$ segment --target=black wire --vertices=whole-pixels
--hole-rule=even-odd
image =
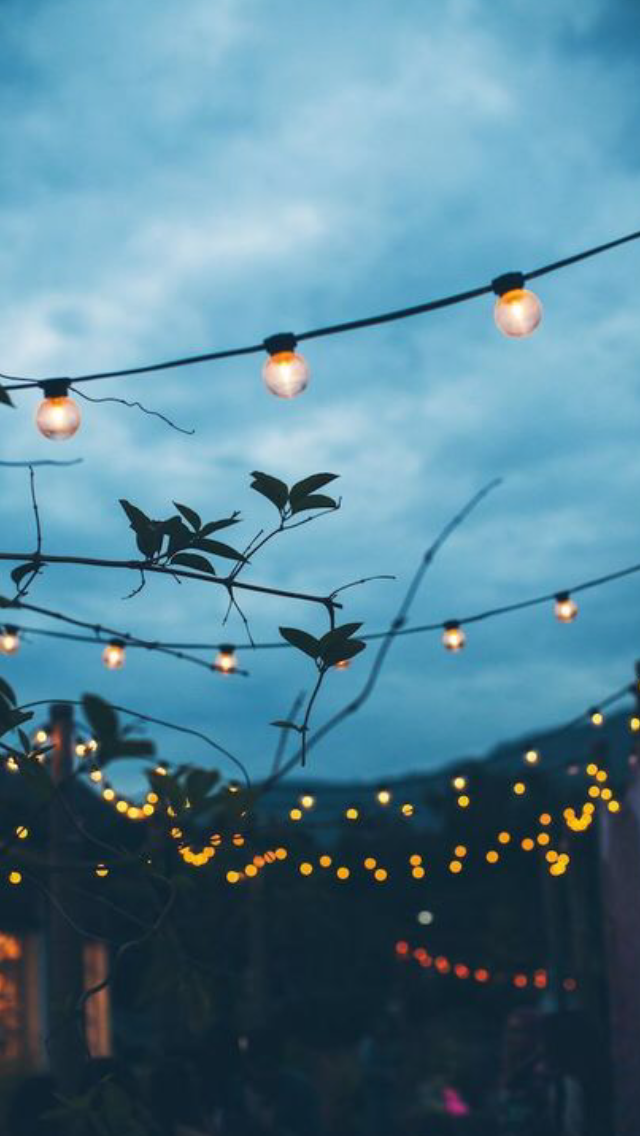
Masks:
[[[460,304],[493,292],[493,284],[489,284],[413,306],[399,309],[360,319],[343,322],[309,330],[295,335],[297,342],[333,335],[406,319],[421,314]],[[130,368],[82,374],[71,379],[67,376],[57,376],[56,378],[75,383],[139,375],[264,352],[265,348],[262,342],[254,345],[201,354]],[[526,281],[554,272],[622,245],[640,239],[640,229],[624,236],[522,274]],[[37,379],[8,375],[0,375],[14,385],[4,386],[5,391],[9,391],[33,388],[53,379]]]

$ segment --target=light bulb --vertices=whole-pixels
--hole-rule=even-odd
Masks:
[[[591,722],[595,726],[601,726],[604,721],[604,716],[602,712],[596,708],[592,708],[589,712]]]
[[[578,609],[577,604],[573,601],[568,593],[558,593],[555,598],[555,606],[554,610],[556,618],[561,622],[567,623],[573,621],[576,617],[578,613]]]
[[[42,384],[44,398],[39,405],[36,414],[36,424],[43,436],[51,440],[65,440],[73,436],[80,426],[81,416],[78,406],[68,395],[69,383],[65,381],[51,381]]]
[[[334,668],[342,670],[347,669],[350,665],[350,660],[346,659],[341,660],[334,664]]]
[[[213,668],[224,674],[234,673],[237,669],[237,657],[235,653],[235,649],[233,645],[225,644],[220,646],[219,650],[214,662]]]
[[[6,625],[0,634],[0,653],[7,655],[12,655],[17,653],[20,647],[20,640],[18,630],[15,626],[10,625]]]
[[[125,643],[121,640],[114,640],[107,644],[103,652],[102,659],[107,669],[112,670],[121,669],[125,663]]]
[[[524,287],[524,277],[519,273],[508,273],[494,280],[492,286],[498,298],[495,303],[494,312],[495,323],[501,332],[508,337],[520,338],[530,335],[538,326],[542,318],[542,305],[537,295]]]
[[[264,382],[271,393],[279,397],[289,399],[296,397],[306,389],[310,376],[310,370],[307,362],[302,355],[295,351],[297,341],[292,333],[283,333],[269,337],[263,342],[269,356],[263,367],[262,374]]]
[[[445,624],[442,638],[442,642],[446,649],[453,652],[457,652],[464,647],[466,640],[466,636],[459,623],[455,621],[450,621]]]

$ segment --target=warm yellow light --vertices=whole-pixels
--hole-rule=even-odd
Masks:
[[[334,669],[344,670],[349,668],[351,664],[351,660],[345,659],[340,660],[334,664]]]
[[[349,878],[350,874],[350,871],[347,867],[341,866],[337,868],[336,874],[337,878],[341,880],[345,880]]]
[[[262,368],[262,376],[266,386],[271,393],[281,398],[291,399],[304,391],[308,384],[310,376],[310,369],[307,362],[303,356],[293,350],[282,350],[272,353]]]
[[[413,804],[409,803],[404,803],[401,807],[401,811],[402,815],[409,817],[414,815],[415,809]]]
[[[220,646],[213,665],[216,670],[224,674],[231,674],[237,670],[237,658],[234,647],[228,643]]]
[[[283,861],[287,858],[288,854],[287,849],[283,847],[278,847],[275,851],[276,860]]]
[[[586,771],[589,776],[596,776],[598,769],[598,765],[592,762],[586,765]]]
[[[10,656],[16,654],[20,648],[20,636],[17,628],[12,625],[6,625],[3,629],[0,635],[0,653]]]
[[[116,795],[114,790],[110,787],[108,787],[103,790],[103,799],[107,801],[113,801]]]
[[[418,866],[422,864],[423,859],[422,855],[416,853],[411,855],[409,859],[410,866]]]
[[[458,791],[461,791],[465,789],[467,785],[467,778],[461,775],[457,775],[452,780],[452,787]]]
[[[112,670],[121,669],[125,663],[125,643],[120,640],[113,640],[105,646],[102,656],[103,663],[107,669]]]
[[[494,317],[496,325],[505,336],[513,338],[520,338],[528,336],[539,326],[542,316],[542,305],[536,294],[525,288],[519,287],[508,290],[497,297],[494,308]]]
[[[374,879],[378,882],[384,882],[388,877],[388,873],[386,869],[382,868],[377,868],[374,873]]]
[[[465,857],[467,853],[467,849],[465,845],[460,844],[455,847],[454,851],[456,857],[461,859]]]
[[[525,752],[524,757],[525,762],[530,765],[534,765],[538,763],[540,759],[540,755],[538,751],[534,749],[532,749]]]
[[[534,840],[529,837],[525,837],[521,842],[521,846],[523,850],[527,851],[531,851],[535,846]]]
[[[452,859],[449,864],[449,871],[453,874],[457,874],[461,872],[463,866],[461,861],[456,859]]]
[[[156,766],[154,771],[156,775],[161,776],[167,776],[167,769],[165,765],[160,763]]]
[[[6,768],[9,772],[14,773],[19,772],[19,763],[13,756],[9,756],[6,761]]]
[[[364,860],[364,868],[371,871],[374,870],[377,865],[377,860],[373,857],[368,856]]]
[[[90,772],[90,778],[93,782],[98,783],[103,780],[103,776],[102,771],[98,769],[95,769]]]
[[[301,806],[305,809],[312,809],[315,803],[315,799],[311,794],[306,794],[300,797],[300,802]]]
[[[425,874],[425,869],[421,866],[415,866],[412,870],[412,876],[416,879],[420,879],[424,878]]]
[[[554,611],[557,619],[561,622],[570,622],[574,620],[578,613],[578,606],[568,593],[560,593],[556,595]]]
[[[139,820],[142,814],[140,807],[131,804],[127,810],[127,815],[130,820]]]
[[[590,719],[592,724],[597,727],[601,726],[604,722],[604,715],[599,709],[595,708],[590,712]]]
[[[154,814],[155,810],[153,805],[147,802],[146,801],[142,808],[142,812],[146,817],[150,817]]]
[[[232,837],[232,843],[237,847],[243,847],[245,843],[245,837],[240,833],[235,833]]]
[[[320,866],[324,868],[329,868],[332,863],[332,857],[326,854],[320,856],[319,861]]]
[[[469,796],[462,794],[457,799],[457,803],[460,808],[466,808],[470,805],[470,800]]]
[[[539,822],[542,826],[547,826],[552,823],[552,818],[550,814],[545,812],[541,814],[540,813]]]
[[[486,859],[488,863],[493,864],[499,862],[499,853],[495,850],[489,850],[486,854]]]
[[[154,792],[149,792],[146,796],[147,802],[152,805],[156,805],[159,801],[158,795]]]
[[[254,864],[250,863],[244,867],[244,872],[247,877],[252,878],[256,877],[258,874],[258,868]]]
[[[128,811],[129,806],[126,800],[117,800],[116,807],[117,811],[124,814]]]
[[[313,870],[313,865],[308,862],[304,862],[300,864],[299,869],[300,873],[304,876],[308,876],[312,874]]]
[[[38,429],[43,436],[51,440],[67,440],[75,434],[80,426],[81,416],[78,406],[66,393],[69,384],[55,384],[43,384],[45,397],[39,404],[36,414],[36,424]]]
[[[606,787],[601,790],[601,799],[604,801],[608,801],[612,799],[613,793],[611,789]]]
[[[609,811],[612,813],[616,813],[620,811],[620,805],[618,801],[613,799],[609,801],[607,806]]]
[[[41,728],[36,731],[34,736],[34,740],[37,744],[41,745],[45,744],[48,740],[48,735],[47,731]]]
[[[596,782],[603,783],[607,781],[608,777],[606,770],[600,768],[596,774]]]
[[[525,783],[521,782],[516,782],[513,786],[513,790],[514,794],[519,795],[524,795],[526,792],[526,787]]]
[[[391,791],[384,789],[378,791],[377,796],[378,803],[384,806],[388,805],[392,798]]]
[[[106,877],[109,873],[108,868],[103,864],[98,864],[95,869],[95,875],[101,878]]]
[[[346,819],[353,821],[357,820],[359,816],[359,812],[357,808],[353,807],[346,808],[345,815]]]
[[[506,831],[503,831],[498,834],[498,839],[499,843],[505,845],[509,843],[511,839],[510,833]]]
[[[228,883],[233,884],[237,883],[240,879],[240,875],[237,871],[229,870],[226,874],[226,878]]]
[[[22,880],[22,875],[18,870],[14,870],[9,873],[8,878],[10,883],[14,885],[20,884]]]
[[[299,821],[302,817],[302,811],[298,808],[292,808],[289,813],[289,816],[292,821]]]
[[[537,837],[537,843],[541,846],[547,846],[550,842],[550,835],[545,832],[540,832]]]
[[[466,639],[466,635],[457,621],[449,621],[444,625],[444,629],[442,637],[442,642],[446,649],[452,652],[460,651],[465,645]]]
[[[557,861],[558,857],[558,853],[553,849],[549,849],[545,854],[545,858],[548,863],[553,863]]]
[[[588,793],[590,797],[595,798],[599,797],[601,791],[598,785],[593,785],[588,788]]]
[[[632,716],[629,721],[629,726],[631,731],[636,732],[640,731],[640,717]]]
[[[87,752],[87,746],[83,743],[77,743],[75,747],[75,752],[77,757],[82,758],[86,756]]]
[[[29,835],[29,829],[25,826],[19,826],[15,829],[15,833],[18,838],[22,840],[27,839]]]

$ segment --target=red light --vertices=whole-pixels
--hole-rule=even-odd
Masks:
[[[408,955],[409,951],[409,944],[405,941],[398,941],[395,945],[395,950],[397,955],[404,956]]]

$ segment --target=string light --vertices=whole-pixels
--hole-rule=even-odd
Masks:
[[[0,652],[5,655],[14,655],[20,650],[20,638],[18,630],[14,625],[5,625],[0,636]]]
[[[538,297],[531,291],[524,288],[525,277],[520,273],[507,273],[495,279],[492,284],[493,290],[497,295],[494,310],[494,317],[496,325],[505,336],[512,338],[521,338],[529,336],[539,326],[542,316],[542,306]]]
[[[121,640],[112,640],[105,648],[102,655],[103,662],[106,668],[110,670],[117,670],[122,668],[125,663],[125,643]]]
[[[602,712],[597,708],[592,708],[589,712],[590,721],[594,726],[599,727],[603,725],[604,721],[604,716]]]
[[[381,789],[376,793],[377,800],[380,805],[385,806],[389,804],[392,798],[392,795],[390,791],[386,789]]]
[[[451,783],[454,789],[461,791],[465,789],[467,785],[467,778],[461,775],[458,775],[453,778]]]
[[[234,673],[237,669],[237,658],[234,646],[229,644],[223,644],[220,647],[213,665],[216,670],[224,674],[229,674]]]
[[[452,652],[458,652],[465,646],[466,640],[466,636],[458,621],[449,621],[445,623],[442,638],[442,642],[446,649]]]
[[[302,393],[309,383],[310,369],[304,357],[295,351],[297,344],[296,337],[290,333],[282,333],[267,338],[264,342],[264,346],[270,356],[263,366],[262,374],[265,384],[270,392],[280,398],[291,399]]]
[[[529,749],[524,755],[524,759],[525,763],[531,765],[535,765],[539,763],[540,759],[540,755],[538,751],[534,749]]]
[[[556,594],[554,611],[557,619],[561,622],[565,623],[572,622],[576,617],[578,613],[578,606],[567,591]]]
[[[345,659],[341,660],[334,664],[334,669],[343,670],[347,669],[350,665],[350,660]]]
[[[36,416],[36,424],[41,434],[48,439],[56,441],[69,439],[76,433],[80,425],[81,417],[79,406],[68,396],[69,382],[65,380],[53,380],[41,383],[44,396],[37,409]]]

